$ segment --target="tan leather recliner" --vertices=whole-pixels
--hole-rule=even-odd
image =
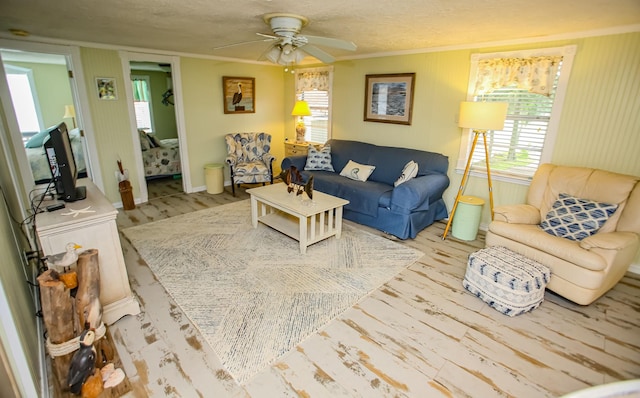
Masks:
[[[635,257],[640,247],[640,177],[629,176],[596,169],[542,164],[536,172],[529,188],[526,204],[502,206],[496,207],[494,219],[490,224],[486,237],[486,246],[504,246],[550,267],[552,274],[547,288],[568,299],[582,305],[588,305],[604,294],[622,278]],[[541,229],[539,225],[553,205],[560,193],[604,203],[618,204],[618,208],[596,233],[580,241],[554,236]]]

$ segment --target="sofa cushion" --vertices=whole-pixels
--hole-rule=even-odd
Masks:
[[[331,160],[331,149],[330,145],[326,145],[322,148],[320,150],[316,149],[314,145],[309,145],[307,157],[305,166],[303,170],[318,170],[335,171],[332,165]]]
[[[334,172],[322,171],[304,171],[301,173],[306,181],[310,175],[314,175],[314,190],[318,191],[349,200],[349,204],[345,205],[345,209],[375,217],[376,217],[381,203],[385,203],[385,197],[388,204],[392,186],[385,184],[371,181],[363,182],[346,178]]]
[[[376,166],[368,165],[361,164],[350,160],[340,173],[340,175],[348,178],[354,180],[365,182],[376,168]]]
[[[532,252],[539,251],[551,256],[559,258],[571,264],[579,264],[579,267],[594,271],[603,271],[607,265],[606,260],[596,252],[582,249],[579,242],[567,239],[560,239],[543,231],[538,225],[510,224],[499,221],[494,221],[489,224],[489,231],[496,235],[510,240],[516,242],[520,246],[530,248]],[[555,269],[551,262],[542,261],[538,258],[537,260],[551,267],[553,273],[556,274],[562,270]],[[518,250],[522,254],[535,259],[536,257]],[[492,240],[491,245],[495,244]]]
[[[561,193],[540,225],[543,230],[552,235],[578,241],[596,233],[606,221],[617,209],[617,204],[600,203],[595,201],[578,198],[565,194]]]
[[[417,175],[418,169],[419,167],[417,163],[412,160],[406,164],[397,180],[394,182],[394,186],[397,186],[413,178]]]

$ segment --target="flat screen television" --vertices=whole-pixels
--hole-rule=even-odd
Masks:
[[[49,129],[48,137],[44,143],[44,147],[49,163],[53,181],[58,198],[68,202],[78,201],[86,198],[86,187],[82,186],[76,186],[78,173],[66,124],[63,122]]]

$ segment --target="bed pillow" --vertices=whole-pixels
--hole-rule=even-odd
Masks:
[[[362,182],[366,181],[373,172],[376,166],[368,165],[363,165],[350,160],[340,173],[340,175],[348,178],[353,180],[362,181]]]
[[[147,134],[147,136],[149,139],[152,147],[158,147],[156,148],[162,147],[162,144],[160,140],[153,134]]]
[[[417,163],[412,160],[411,159],[404,167],[398,179],[394,182],[394,186],[397,186],[415,177],[416,177],[419,168]]]
[[[316,149],[313,145],[309,145],[308,150],[306,162],[304,170],[314,171],[312,170],[321,170],[334,172],[335,171],[332,165],[331,153],[331,149],[330,145],[326,145],[322,148],[320,150]]]
[[[586,199],[582,199],[561,193],[540,225],[543,230],[549,234],[577,241],[581,240],[596,233],[613,213],[617,210],[618,204],[613,204],[601,203]]]

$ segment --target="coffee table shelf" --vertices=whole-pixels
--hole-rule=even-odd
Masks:
[[[292,193],[288,193],[285,185],[280,183],[247,190],[251,197],[252,225],[257,229],[258,221],[300,242],[300,252],[304,254],[308,246],[332,236],[340,238],[342,226],[342,207],[350,202],[315,190],[313,194],[313,200],[305,199]]]

